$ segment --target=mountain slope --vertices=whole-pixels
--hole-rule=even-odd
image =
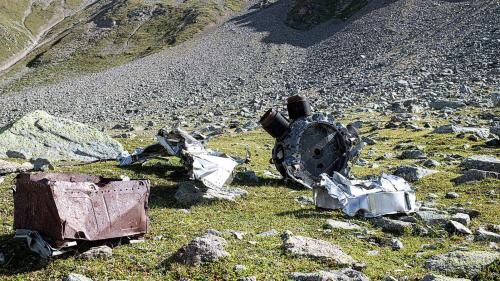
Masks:
[[[241,0],[217,1],[190,0],[181,2],[156,0],[134,0],[70,1],[58,0],[43,2],[26,3],[25,14],[29,14],[26,20],[20,19],[22,9],[6,0],[1,0],[5,2],[0,7],[11,17],[5,17],[4,22],[14,25],[23,23],[19,33],[18,53],[9,50],[10,41],[0,46],[3,55],[3,69],[7,68],[14,62],[20,60],[3,79],[11,77],[19,79],[12,84],[13,89],[25,84],[26,79],[32,84],[38,82],[46,83],[59,78],[88,71],[94,71],[121,64],[157,51],[165,47],[186,40],[202,29],[240,8]],[[10,27],[12,37],[16,34],[14,29]],[[22,39],[27,42],[21,44]]]
[[[223,111],[229,114],[254,116],[258,113],[241,113],[241,109],[259,112],[274,103],[281,104],[280,98],[305,90],[323,98],[315,104],[325,111],[340,111],[357,106],[367,107],[375,102],[386,104],[394,100],[409,98],[425,100],[429,97],[463,97],[477,103],[500,87],[498,71],[499,66],[500,24],[498,1],[451,1],[439,0],[425,1],[403,0],[395,1],[384,0],[371,2],[345,22],[329,21],[308,31],[295,30],[285,25],[287,14],[293,3],[289,1],[281,1],[265,9],[252,8],[222,25],[192,40],[122,66],[97,73],[68,80],[52,86],[30,88],[23,91],[3,94],[0,106],[13,110],[0,112],[0,120],[3,124],[28,111],[40,109],[86,122],[110,122],[154,117],[164,123],[173,121],[184,114],[184,121],[199,125],[199,115]],[[465,87],[470,88],[472,94],[459,90]],[[223,116],[216,115],[215,120],[221,121]]]

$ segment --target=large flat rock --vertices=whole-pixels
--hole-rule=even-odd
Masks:
[[[35,111],[26,115],[9,126],[0,129],[0,158],[12,157],[25,158],[29,159],[34,158],[44,158],[49,160],[62,161],[78,161],[89,162],[99,160],[106,160],[115,159],[123,153],[123,148],[121,144],[107,135],[97,129],[90,126],[63,118],[54,117],[43,111]]]
[[[495,252],[475,251],[465,252],[467,251],[456,251],[434,256],[427,260],[426,265],[427,268],[450,276],[456,275],[460,277],[472,277],[478,274],[482,268],[488,265],[500,257],[500,254]]]

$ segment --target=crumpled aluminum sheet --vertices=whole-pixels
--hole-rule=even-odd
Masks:
[[[191,179],[199,181],[209,188],[220,188],[230,183],[233,178],[233,171],[236,166],[247,161],[247,159],[236,159],[221,153],[205,148],[204,142],[197,139],[181,129],[177,128],[168,133],[164,130],[161,130],[157,137],[158,144],[162,146],[169,156],[176,156],[181,158],[185,167],[189,172]],[[120,166],[125,166],[137,161],[148,157],[152,155],[146,155],[145,151],[152,150],[151,147],[157,146],[157,144],[144,149],[138,149],[131,155],[126,155],[119,159]]]
[[[393,175],[383,174],[376,180],[350,180],[335,171],[332,177],[326,174],[322,174],[320,180],[313,190],[315,203],[318,207],[328,209],[340,209],[349,216],[354,216],[360,212],[366,217],[376,217],[389,214],[402,213],[409,213],[417,211],[418,207],[415,194],[408,182],[401,178]]]

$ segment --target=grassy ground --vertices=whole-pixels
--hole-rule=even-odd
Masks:
[[[41,266],[21,253],[11,259],[6,267],[0,269],[0,280],[59,280],[69,272],[80,273],[98,280],[120,279],[137,280],[176,280],[180,277],[189,277],[193,280],[233,280],[241,276],[255,275],[258,280],[285,280],[288,272],[324,270],[337,267],[333,264],[319,260],[292,257],[284,253],[281,247],[282,243],[279,237],[259,238],[256,233],[275,229],[280,232],[290,230],[295,234],[326,240],[338,245],[357,260],[368,264],[365,273],[375,280],[380,280],[386,273],[397,277],[408,276],[410,281],[420,278],[427,272],[422,266],[428,257],[464,246],[471,249],[488,250],[488,243],[471,242],[462,237],[437,232],[426,238],[409,234],[399,237],[406,247],[400,251],[393,251],[390,246],[382,247],[376,246],[345,231],[330,231],[323,228],[326,219],[331,218],[350,220],[371,230],[380,239],[388,239],[393,236],[381,232],[363,218],[347,218],[339,211],[321,211],[310,205],[301,206],[294,199],[300,195],[311,196],[311,192],[298,186],[265,177],[263,171],[275,169],[268,162],[273,141],[265,132],[259,130],[249,133],[225,135],[209,142],[211,147],[234,155],[245,156],[245,146],[249,147],[252,154],[252,162],[244,165],[238,170],[246,168],[256,171],[260,182],[249,182],[236,179],[231,186],[244,188],[249,192],[248,196],[233,203],[221,202],[191,206],[180,206],[173,198],[177,183],[182,180],[177,173],[181,168],[178,159],[152,160],[143,166],[135,165],[121,169],[113,162],[100,163],[75,167],[59,167],[56,172],[82,172],[96,175],[115,176],[126,175],[132,178],[146,178],[152,181],[150,208],[151,229],[144,243],[115,247],[113,258],[87,261],[78,260],[71,256],[54,260],[45,266]],[[498,149],[482,147],[480,151],[464,148],[465,144],[481,146],[481,142],[472,143],[466,138],[458,138],[453,135],[432,135],[429,129],[419,132],[403,129],[383,129],[374,137],[379,143],[365,148],[362,157],[381,166],[375,169],[355,166],[353,173],[359,176],[390,172],[393,166],[414,161],[394,159],[375,161],[376,157],[386,152],[399,152],[393,147],[400,142],[411,141],[416,145],[422,146],[432,159],[442,161],[441,153],[451,153],[466,156],[474,154],[500,154]],[[429,176],[414,184],[419,199],[424,200],[429,192],[439,195],[438,203],[447,206],[458,204],[479,210],[482,215],[472,221],[471,229],[487,223],[500,224],[498,198],[487,195],[487,191],[495,190],[497,197],[500,192],[500,180],[492,180],[455,186],[449,181],[459,175],[459,167],[455,165],[444,165],[437,168],[439,173]],[[184,244],[195,237],[205,233],[207,229],[243,231],[247,233],[241,241],[229,236],[226,250],[232,255],[212,264],[193,268],[169,262],[171,255]],[[9,176],[0,186],[0,211],[1,217],[0,240],[1,250],[9,254],[15,247],[11,240],[13,203],[10,186],[13,176]],[[123,142],[128,150],[153,142],[151,135]],[[461,196],[457,199],[443,199],[447,191],[457,191]],[[361,115],[362,120],[384,120],[385,116]],[[238,264],[246,265],[246,271],[236,273],[232,268]],[[436,245],[436,250],[423,250],[422,245]],[[366,255],[369,250],[379,250],[379,256]],[[189,208],[189,214],[181,212],[179,208]],[[373,156],[367,156],[369,150],[375,151]]]

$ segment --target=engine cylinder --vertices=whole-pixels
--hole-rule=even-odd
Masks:
[[[289,123],[287,119],[279,112],[272,108],[267,111],[262,117],[259,121],[263,127],[269,134],[275,138],[280,138],[286,134],[289,130]]]
[[[292,96],[287,99],[287,106],[289,117],[293,120],[304,117],[307,117],[311,115],[311,108],[309,103],[307,99],[304,97],[297,95],[293,96]]]

